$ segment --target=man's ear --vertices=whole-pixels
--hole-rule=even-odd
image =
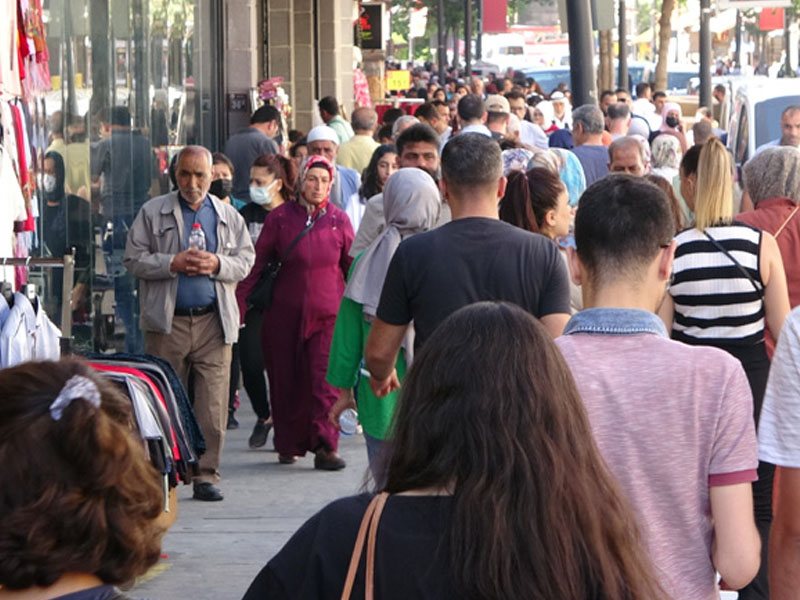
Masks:
[[[507,185],[507,180],[505,176],[501,176],[498,182],[497,194],[497,198],[500,199],[504,197]]]
[[[577,253],[576,249],[569,245],[566,250],[567,250],[568,261],[567,261],[569,273],[572,281],[575,285],[580,286],[583,284],[583,278],[582,274],[583,270],[583,266]]]
[[[444,179],[443,177],[439,179],[438,185],[442,199],[447,201],[448,196],[447,187]]]
[[[671,278],[675,252],[677,247],[677,242],[673,239],[667,248],[663,248],[659,255],[658,264],[658,275],[660,280],[667,281]]]

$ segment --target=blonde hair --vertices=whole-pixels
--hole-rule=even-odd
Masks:
[[[725,146],[715,137],[704,144],[700,153],[698,162],[695,201],[696,228],[700,230],[719,224],[729,224],[733,219],[733,183],[731,161]]]

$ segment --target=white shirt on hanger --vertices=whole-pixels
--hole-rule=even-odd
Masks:
[[[0,335],[0,367],[6,368],[32,360],[60,360],[60,343],[61,331],[52,323],[38,300],[38,310],[35,311],[33,306],[24,294],[17,292],[14,295],[14,302],[7,316]]]

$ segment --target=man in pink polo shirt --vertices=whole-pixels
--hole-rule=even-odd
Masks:
[[[640,518],[640,527],[666,592],[675,599],[709,600],[719,598],[714,570],[735,590],[748,584],[758,571],[760,543],[753,516],[751,482],[756,479],[757,447],[749,385],[740,363],[727,353],[711,347],[689,346],[669,339],[662,321],[655,315],[671,273],[675,245],[672,239],[674,224],[666,195],[648,182],[626,175],[610,175],[589,187],[580,200],[575,227],[576,252],[571,252],[570,265],[574,280],[581,285],[585,310],[573,316],[557,341],[578,384],[598,446]]]

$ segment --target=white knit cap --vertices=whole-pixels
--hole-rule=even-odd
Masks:
[[[329,141],[338,146],[340,142],[339,138],[335,130],[326,125],[319,125],[310,130],[307,136],[307,143],[309,144],[316,141]]]

